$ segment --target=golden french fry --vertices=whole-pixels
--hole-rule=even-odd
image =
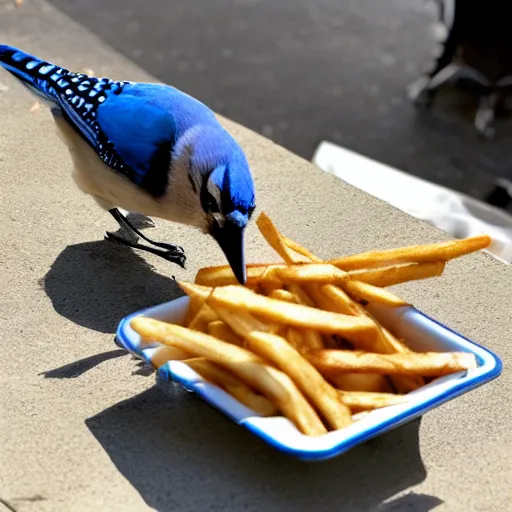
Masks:
[[[377,320],[362,306],[356,303],[352,303],[352,308],[356,310],[359,314],[363,314],[372,319],[377,327],[378,332],[374,340],[366,347],[370,352],[385,353],[408,353],[412,351],[401,341],[392,335],[388,330],[381,326]],[[418,375],[413,376],[399,375],[391,375],[390,379],[398,393],[407,393],[421,387],[425,382],[423,377]],[[326,302],[338,309],[343,310],[347,307],[347,298],[350,303],[350,298],[339,288],[329,285],[324,285],[321,289],[324,295],[331,300]],[[386,381],[385,385],[387,388],[390,384]],[[366,348],[362,346],[355,348]]]
[[[320,263],[323,261],[316,256],[307,249],[288,237],[283,237],[285,243],[287,247],[300,254],[307,258],[307,261],[310,261],[314,263]]]
[[[226,323],[221,320],[216,320],[209,323],[207,329],[207,333],[223,341],[239,346],[244,346],[244,340],[237,335]]]
[[[399,340],[387,329],[381,326],[381,330],[384,339],[384,343],[379,343],[374,351],[376,352],[392,354],[394,353],[407,354],[412,352],[403,342]],[[425,384],[425,379],[420,375],[390,375],[389,378],[395,389],[399,393],[404,394],[419,388]],[[367,312],[368,316],[373,317]]]
[[[425,385],[425,380],[422,376],[418,375],[389,375],[389,378],[396,392],[400,394],[404,394],[408,393]]]
[[[357,306],[360,310],[361,314],[365,314],[374,321],[378,329],[378,333],[372,345],[367,347],[368,351],[372,352],[389,354],[396,353],[406,354],[412,352],[403,342],[399,340],[390,332],[379,324],[379,323],[369,312],[364,309],[361,305],[357,304]],[[407,393],[416,389],[425,384],[424,378],[419,375],[390,375],[390,380],[397,392],[402,393]],[[355,347],[358,348],[365,348],[363,347]]]
[[[248,386],[243,382],[232,374],[214,363],[203,358],[192,358],[183,361],[206,380],[220,387],[248,408],[263,416],[272,416],[277,414],[277,408],[269,399],[256,393]]]
[[[304,349],[308,350],[312,350],[324,348],[324,344],[322,336],[318,331],[307,329],[302,332],[304,344],[303,345]],[[314,301],[302,287],[296,284],[290,284],[288,288],[295,303],[311,307],[317,307]]]
[[[196,275],[195,282],[197,284],[211,287],[224,286],[234,284],[239,284],[230,266],[224,265],[224,266],[201,268]],[[246,286],[251,287],[256,286],[264,272],[269,268],[283,266],[285,265],[269,264],[246,264],[246,271],[247,279]]]
[[[318,350],[324,348],[322,337],[317,331],[307,330],[303,330],[295,328],[287,328],[284,335],[277,332],[274,334],[280,335],[290,343],[294,349],[301,353],[308,350]]]
[[[333,313],[297,304],[288,303],[257,294],[241,286],[227,286],[214,289],[208,299],[208,304],[215,309],[217,305],[246,310],[267,321],[280,323],[301,328],[316,330],[323,333],[340,334],[348,339],[365,340],[372,336],[376,328],[374,323],[366,316],[355,317]],[[188,283],[180,283],[181,287],[186,291],[199,285]],[[208,293],[208,289],[203,293]]]
[[[374,286],[383,287],[391,286],[414,280],[421,280],[440,276],[444,272],[445,262],[436,262],[432,263],[414,263],[405,265],[359,271],[354,273],[348,272],[354,280],[360,281]]]
[[[184,325],[188,326],[198,314],[200,310],[204,303],[204,299],[203,301],[202,298],[195,296],[189,298],[189,306],[187,312],[185,316]]]
[[[273,334],[253,330],[246,338],[251,349],[270,360],[290,376],[300,389],[326,420],[330,427],[337,429],[343,428],[351,423],[350,411],[340,403],[335,391],[315,368],[295,350],[282,338]]]
[[[322,336],[319,332],[308,329],[301,330],[294,328],[287,328],[283,336],[297,351],[320,349],[324,347]],[[275,299],[293,303],[310,305],[310,307],[314,307],[314,303],[303,291],[299,286],[296,286],[293,293],[290,291],[281,289],[272,291],[269,295],[269,297]],[[273,332],[276,334],[281,334],[276,331]],[[295,293],[299,290],[299,294]]]
[[[347,294],[341,289],[332,285],[311,285],[307,288],[309,292],[320,307],[325,310],[335,312],[357,316],[366,316],[374,322],[375,330],[373,337],[369,337],[361,343],[359,339],[356,348],[381,353],[391,353],[399,351],[402,352],[408,350],[405,346],[393,337],[389,332],[385,331],[382,327],[360,304],[353,302]],[[406,390],[411,391],[420,386],[416,385],[412,388],[409,383]],[[407,379],[398,375],[397,379]],[[399,389],[403,390],[405,388],[401,385]],[[330,348],[337,348],[334,345]]]
[[[260,322],[245,311],[234,310],[224,306],[217,309],[213,303],[213,293],[210,297],[212,306],[220,317],[240,336],[246,340],[248,348],[271,362],[292,378],[298,387],[322,415],[330,426],[335,429],[343,428],[351,423],[350,411],[341,403],[335,390],[307,360],[284,339],[276,335],[258,330]]]
[[[425,384],[425,379],[420,375],[390,375],[390,379],[397,392],[404,394],[419,388]],[[393,353],[407,354],[412,352],[403,342],[399,340],[390,332],[386,329],[382,327],[382,332],[386,341],[387,345],[383,345],[381,350],[379,352],[392,354]]]
[[[329,350],[325,350],[309,352],[303,355],[322,373],[349,372],[358,372],[387,374],[418,375],[433,377],[442,376],[478,367],[474,354],[463,352],[440,352],[397,354],[381,354],[359,351]]]
[[[328,311],[357,316],[363,315],[367,316],[373,320],[377,328],[377,335],[373,342],[367,347],[368,351],[387,353],[391,353],[396,351],[401,352],[408,350],[403,343],[399,342],[375,320],[371,314],[361,305],[355,302],[340,288],[332,285],[309,285],[308,290],[320,307]],[[366,347],[357,347],[361,349]]]
[[[204,305],[205,311],[198,315],[197,325],[193,323],[192,327],[196,327],[196,330],[207,333],[208,331],[208,326],[212,326],[212,322],[219,321],[219,318],[216,312],[206,303]],[[186,292],[192,296],[197,296],[202,298],[206,301],[209,297],[211,289],[205,286],[186,283],[180,283],[180,285]],[[262,330],[276,334],[283,334],[287,329],[285,325],[273,323],[265,323],[261,322],[259,328]],[[244,345],[244,340],[239,340],[239,343],[235,343],[235,338],[231,337],[237,335],[233,332],[230,334],[226,332],[225,327],[220,327],[213,323],[213,329],[217,329],[218,338],[228,341],[228,338],[223,338],[223,336],[229,337],[229,341],[240,346]]]
[[[289,291],[284,289],[277,289],[272,291],[267,295],[271,298],[287,302],[292,302],[292,303],[296,302],[294,295]]]
[[[294,253],[286,244],[283,237],[274,225],[266,213],[262,212],[257,219],[256,224],[263,236],[269,244],[283,259],[287,263],[310,262],[309,258],[305,257],[299,253]]]
[[[390,393],[368,392],[361,392],[355,391],[349,392],[339,390],[339,395],[344,404],[348,406],[353,413],[361,411],[370,410],[405,403],[410,399],[405,395],[402,395]]]
[[[286,335],[282,337],[284,337],[296,351],[302,352],[305,348],[305,342],[303,334],[301,330],[294,328],[286,328]]]
[[[304,288],[297,284],[292,283],[287,286],[289,291],[294,297],[294,301],[299,304],[305,305],[311,307],[315,307],[317,306],[315,302],[311,296],[307,292]]]
[[[361,312],[360,305],[353,302],[351,298],[341,289],[333,285],[322,285],[312,284],[307,286],[307,290],[314,300],[318,307],[327,311],[349,315],[358,316]]]
[[[278,278],[274,272],[274,267],[267,267],[262,274],[258,282],[259,287],[262,289],[265,294],[269,295],[274,291],[283,288],[283,282]]]
[[[370,392],[391,393],[393,390],[388,379],[387,375],[366,373],[338,373],[326,375],[326,378],[337,388],[341,390],[352,391]]]
[[[359,269],[384,266],[388,266],[400,263],[421,263],[447,261],[474,252],[487,248],[491,242],[491,238],[486,235],[481,235],[458,240],[454,240],[426,245],[417,245],[378,251],[371,251],[335,259],[328,261],[332,264],[345,271]]]
[[[324,348],[324,344],[322,336],[318,331],[308,329],[303,331],[304,341],[304,345],[307,350],[316,350]]]
[[[218,320],[218,316],[208,304],[204,303],[197,314],[188,326],[189,328],[206,333],[207,332],[208,324],[216,320]]]
[[[415,264],[417,263],[397,266],[358,271],[345,272],[332,265],[321,263],[316,263],[292,265],[286,267],[276,266],[269,267],[254,280],[263,285],[269,281],[278,283],[282,282],[286,284],[295,283],[308,284],[312,283],[344,286],[349,281],[357,281],[380,287],[386,287],[414,280],[425,279],[441,275],[445,266],[445,262]],[[232,283],[236,280],[232,279]]]
[[[164,364],[169,361],[176,360],[183,360],[191,357],[191,354],[175,347],[162,346],[156,350],[153,354],[151,358],[151,362],[154,367],[159,368]]]
[[[409,305],[407,302],[388,291],[378,287],[359,281],[351,280],[344,283],[343,287],[346,292],[355,299],[365,301],[372,304],[374,302],[383,304],[394,307],[399,307]]]
[[[349,274],[332,265],[321,263],[309,263],[307,264],[301,264],[291,265],[284,267],[268,267],[266,275],[279,279],[286,284],[291,283],[296,283],[305,284],[309,283],[324,284],[332,284],[341,285],[352,278]],[[260,279],[265,280],[265,275],[262,275]]]
[[[142,336],[147,336],[158,341],[163,344],[176,347],[207,359],[230,371],[247,384],[252,387],[271,400],[286,417],[296,424],[300,431],[307,435],[321,435],[327,431],[317,414],[288,375],[266,364],[265,360],[249,351],[222,341],[198,331],[144,317],[136,317],[131,322],[131,327]]]

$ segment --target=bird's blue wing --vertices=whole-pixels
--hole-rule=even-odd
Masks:
[[[102,149],[119,159],[126,168],[130,169],[131,179],[137,185],[146,190],[154,196],[162,196],[165,192],[172,149],[176,138],[176,125],[174,117],[170,111],[161,107],[153,101],[150,95],[132,94],[129,88],[120,94],[109,99],[97,109],[97,120],[102,138],[107,146]],[[113,162],[108,161],[107,155],[107,164],[113,167]]]
[[[81,137],[96,151],[98,155],[111,169],[156,197],[165,194],[171,152],[175,139],[176,125],[170,109],[165,107],[173,106],[176,102],[175,93],[171,89],[151,84],[135,84],[88,76],[82,73],[75,73],[10,46],[0,45],[0,65],[15,76],[33,92],[60,107],[65,117]]]

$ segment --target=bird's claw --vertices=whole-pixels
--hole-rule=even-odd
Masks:
[[[175,253],[173,254],[185,256],[185,254],[184,249],[180,246],[174,244],[164,243],[159,243],[158,246],[159,247],[170,253]]]
[[[174,244],[160,243],[158,245],[161,249],[150,247],[137,243],[133,243],[126,240],[111,232],[106,232],[105,239],[111,241],[136,249],[146,251],[161,257],[166,260],[176,264],[185,269],[185,265],[186,257],[183,248]]]
[[[183,248],[176,246],[176,250],[170,249],[166,251],[164,250],[159,254],[162,258],[177,264],[185,270],[186,257],[184,253]]]

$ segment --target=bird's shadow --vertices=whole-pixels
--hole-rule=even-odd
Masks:
[[[144,308],[162,303],[184,295],[174,279],[158,274],[147,261],[133,250],[105,241],[96,241],[68,246],[61,252],[40,284],[50,299],[56,312],[77,324],[93,330],[105,333],[114,333],[120,320],[127,315]]]
[[[436,507],[441,501],[435,497],[410,493],[391,501],[386,501],[404,490],[424,480],[426,473],[419,451],[418,442],[420,419],[368,442],[334,459],[313,463],[302,462],[280,453],[232,422],[177,385],[164,392],[158,385],[137,396],[117,404],[86,420],[86,424],[121,473],[137,490],[149,506],[160,512],[179,510],[275,510],[281,511],[346,509],[352,512],[375,510],[385,512],[407,509],[426,512]]]

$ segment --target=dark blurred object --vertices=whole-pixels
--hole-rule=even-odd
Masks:
[[[507,210],[512,203],[512,181],[502,178],[497,180],[495,187],[491,192],[485,199],[486,202],[491,205],[502,209]]]
[[[409,96],[416,106],[426,108],[430,107],[439,88],[444,84],[469,85],[477,91],[480,99],[474,122],[477,132],[488,139],[494,135],[493,123],[497,109],[504,103],[504,99],[512,89],[512,29],[509,4],[508,0],[435,0],[439,8],[439,20],[444,33],[441,51],[431,70],[410,85]]]

